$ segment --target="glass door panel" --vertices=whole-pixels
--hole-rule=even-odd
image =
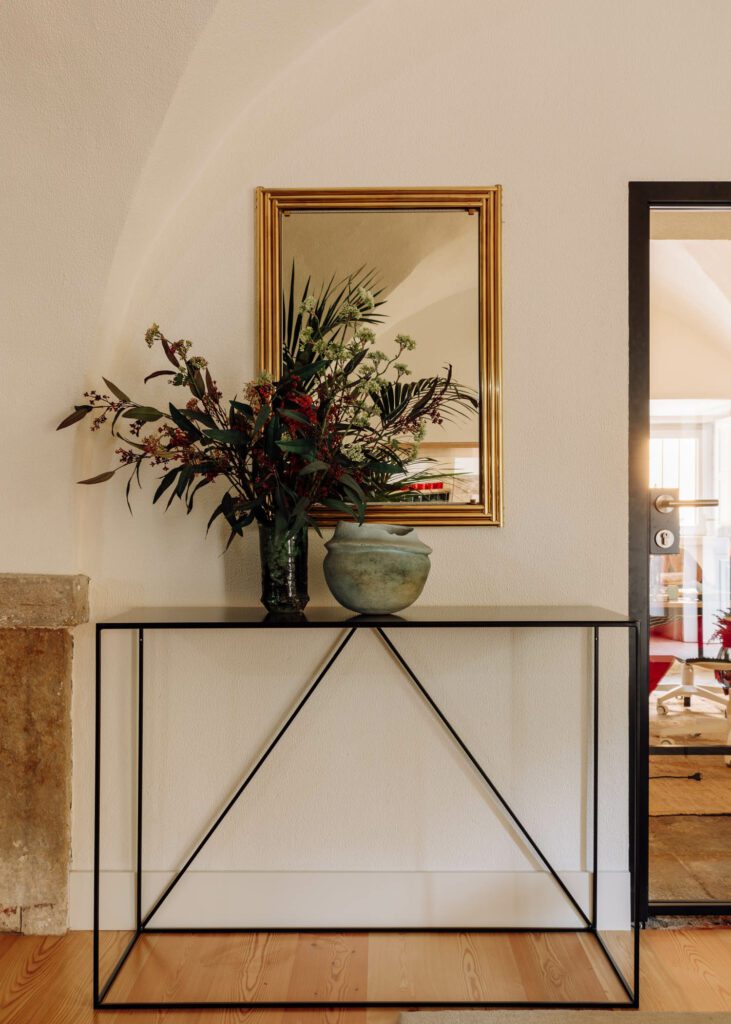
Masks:
[[[728,709],[731,674],[731,214],[721,211],[728,229],[709,230],[708,210],[702,223],[691,210],[684,219],[675,211],[653,211],[651,237],[651,374],[649,487],[667,490],[680,501],[677,542],[667,553],[650,555],[649,701],[650,705],[650,840],[649,903],[704,904],[712,912],[714,902],[731,902],[731,736]],[[715,506],[693,504],[714,498]]]

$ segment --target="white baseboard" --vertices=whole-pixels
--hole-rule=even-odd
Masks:
[[[529,872],[190,872],[183,878],[150,924],[162,927],[356,927],[520,927],[581,926],[580,919],[549,874]],[[134,927],[135,873],[104,871],[100,880],[100,920],[102,928],[126,930]],[[599,878],[599,925],[607,929],[626,929],[630,917],[629,876],[627,872],[603,872]],[[85,930],[92,928],[93,878],[91,871],[70,872],[70,929]],[[561,879],[584,909],[590,907],[591,875],[584,872],[566,872]],[[143,911],[151,906],[173,875],[169,872],[144,872],[143,877]]]

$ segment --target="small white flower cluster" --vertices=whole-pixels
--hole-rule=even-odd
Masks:
[[[361,309],[357,304],[350,302],[344,302],[341,306],[339,318],[340,321],[346,323],[359,320],[362,318],[362,313]]]
[[[316,302],[315,297],[311,295],[308,295],[301,304],[299,308],[300,315],[309,315],[313,313],[315,308]]]
[[[355,332],[358,339],[363,345],[371,345],[375,340],[375,332],[369,327],[363,325],[358,327]]]
[[[351,422],[357,426],[368,426],[370,421],[370,416],[368,410],[365,408],[361,408],[353,413]]]
[[[153,323],[149,329],[145,332],[145,340],[148,347],[152,348],[156,341],[161,340],[162,336],[158,323]]]
[[[346,354],[346,346],[342,341],[338,342],[334,342],[327,338],[320,338],[312,341],[312,349],[319,357],[334,362],[343,358]]]
[[[362,310],[367,312],[371,310],[375,307],[375,299],[372,293],[363,287],[359,287],[356,292],[358,305]]]
[[[343,455],[354,463],[361,463],[365,461],[366,455],[364,447],[361,443],[355,442],[355,443],[344,445],[341,450]]]
[[[399,346],[401,350],[412,351],[416,348],[416,342],[410,335],[402,334],[398,334],[395,339],[395,343]]]

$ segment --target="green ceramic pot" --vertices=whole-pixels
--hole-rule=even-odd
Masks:
[[[324,572],[327,583],[335,599],[346,608],[364,614],[383,614],[396,612],[411,605],[421,594],[430,569],[429,555],[432,549],[419,540],[415,530],[411,527],[380,524],[358,524],[342,522],[337,525],[331,540],[325,544],[328,552],[324,562]]]

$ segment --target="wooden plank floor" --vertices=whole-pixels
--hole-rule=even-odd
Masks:
[[[152,1001],[197,1002],[212,998],[227,1002],[263,1000],[305,1002],[324,1000],[402,1002],[418,999],[429,1001],[539,1001],[624,1002],[627,998],[593,938],[583,935],[557,933],[513,934],[415,934],[411,933],[253,934],[157,934],[140,938],[109,994],[111,1002],[148,1002]]]
[[[147,999],[153,992],[172,999],[202,998],[225,987],[228,998],[344,999],[527,998],[599,999],[616,994],[615,982],[609,971],[596,971],[593,951],[586,936],[555,934],[506,935],[390,934],[149,936],[138,944],[114,987],[114,997]],[[228,1024],[245,1021],[268,1024],[395,1024],[399,1009],[339,1010],[182,1011],[94,1012],[90,1009],[91,934],[77,932],[58,938],[0,935],[0,1024]],[[646,932],[642,936],[642,1008],[649,1010],[731,1011],[731,929]],[[126,936],[108,936],[116,948],[123,948]]]

